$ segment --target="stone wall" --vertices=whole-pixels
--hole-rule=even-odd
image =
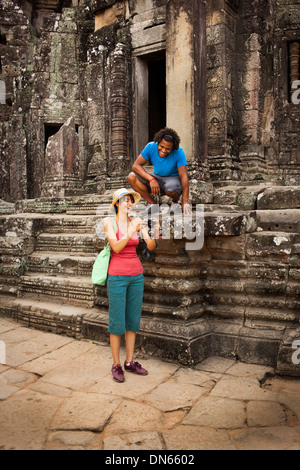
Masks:
[[[161,240],[153,260],[148,262],[143,260],[145,283],[142,324],[137,344],[145,352],[190,366],[212,355],[237,358],[243,362],[268,365],[276,368],[278,373],[299,376],[299,365],[292,363],[293,344],[300,336],[299,272],[300,220],[299,212],[300,198],[299,187],[273,187],[262,184],[249,187],[227,186],[214,190],[214,204],[205,204],[204,245],[193,252],[187,249],[186,239],[175,238],[172,222],[171,238]],[[97,254],[103,246],[103,240],[98,239],[98,226],[103,215],[107,213],[110,200],[108,196],[83,196],[22,201],[14,207],[1,204],[0,261],[0,273],[1,315],[10,316],[29,326],[82,338],[102,340],[107,339],[108,303],[106,288],[92,286],[90,273]],[[226,200],[226,205],[219,203]]]
[[[291,102],[290,89],[290,69],[288,53],[289,44],[294,41],[299,41],[299,5],[287,0],[272,2],[268,0],[248,2],[242,0],[238,2],[221,0],[207,2],[208,78],[208,127],[209,159],[212,180],[260,180],[281,181],[287,184],[299,184],[299,134],[296,130],[299,126],[300,107]]]
[[[132,162],[148,139],[146,118],[148,93],[147,64],[153,54],[165,53],[166,61],[167,124],[179,130],[188,159],[190,172],[195,180],[230,181],[266,180],[288,184],[299,184],[299,106],[291,101],[291,72],[296,79],[299,56],[294,56],[292,73],[290,46],[299,43],[299,6],[292,1],[284,0],[275,3],[268,0],[250,2],[230,0],[212,0],[205,2],[172,0],[126,1],[99,1],[33,2],[22,0],[5,0],[1,5],[0,79],[6,90],[5,104],[0,104],[1,160],[1,197],[9,201],[40,196],[45,176],[44,169],[45,150],[48,139],[70,118],[74,118],[79,138],[79,176],[83,193],[101,192],[124,183]]]

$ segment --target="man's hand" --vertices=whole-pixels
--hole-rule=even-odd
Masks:
[[[184,214],[188,214],[190,215],[192,214],[191,207],[189,203],[182,203],[182,209]]]
[[[156,179],[153,179],[150,183],[151,191],[152,195],[156,196],[160,196],[161,194],[159,185]]]

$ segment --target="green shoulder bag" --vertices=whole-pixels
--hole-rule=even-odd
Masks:
[[[105,244],[104,248],[100,253],[97,258],[93,266],[92,275],[92,283],[95,285],[105,286],[107,281],[108,271],[111,255],[111,250],[110,245],[107,239],[105,239]],[[113,221],[114,230],[116,233],[116,223],[114,218]]]

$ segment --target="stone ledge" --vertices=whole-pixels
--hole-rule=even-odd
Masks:
[[[257,202],[259,210],[263,210],[268,209],[268,210],[281,209],[300,209],[300,189],[299,185],[294,187],[267,188],[262,194],[258,195]]]
[[[140,330],[137,337],[137,347],[146,353],[166,360],[175,361],[187,366],[191,366],[204,360],[212,355],[234,359],[238,359],[246,363],[275,367],[278,374],[300,376],[300,366],[292,363],[292,356],[295,351],[292,346],[295,340],[300,338],[300,327],[279,328],[275,322],[272,327],[269,322],[261,322],[260,328],[248,327],[231,320],[214,320],[208,317],[185,321],[176,318],[171,322],[166,318],[143,315]],[[108,311],[100,308],[90,308],[65,306],[49,302],[42,302],[3,296],[1,300],[0,317],[10,317],[26,326],[82,339],[98,341],[108,341]]]

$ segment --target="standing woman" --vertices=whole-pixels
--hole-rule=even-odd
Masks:
[[[143,268],[136,252],[139,243],[138,232],[142,235],[150,252],[156,248],[156,240],[151,238],[146,227],[147,223],[138,218],[131,219],[129,215],[133,206],[139,202],[141,196],[134,191],[123,188],[114,193],[111,209],[115,214],[115,225],[111,217],[107,217],[103,221],[104,232],[111,247],[112,254],[108,271],[107,287],[109,300],[109,325],[110,341],[113,359],[112,374],[114,380],[118,382],[125,382],[124,373],[120,361],[120,354],[121,336],[125,333],[126,351],[126,360],[124,364],[125,370],[140,375],[145,375],[149,374],[138,362],[133,361],[136,336],[136,332],[139,331],[143,300],[144,284]],[[159,223],[155,227],[157,239],[159,235]]]

